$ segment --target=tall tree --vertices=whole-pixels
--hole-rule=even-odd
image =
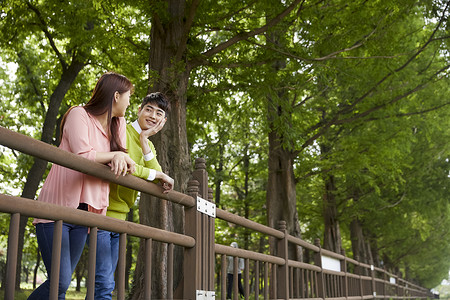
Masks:
[[[80,1],[62,7],[59,1],[47,1],[43,3],[36,1],[5,1],[2,7],[2,27],[1,40],[5,42],[2,47],[12,53],[16,51],[19,76],[17,80],[20,84],[16,92],[26,99],[33,106],[38,103],[44,120],[40,136],[41,140],[47,143],[58,144],[55,132],[58,117],[66,110],[68,105],[86,101],[89,96],[89,84],[94,78],[79,80],[79,91],[74,91],[72,95],[76,100],[69,100],[61,107],[65,96],[73,85],[81,71],[93,61],[107,69],[117,61],[125,47],[121,42],[123,38],[128,38],[131,42],[134,37],[135,31],[129,30],[127,35],[120,36],[113,30],[106,30],[115,21],[113,16],[103,13],[107,7],[102,7],[89,1]],[[21,196],[27,198],[34,199],[40,183],[47,167],[47,162],[36,158],[28,172]],[[22,253],[23,238],[27,217],[22,217],[20,222],[19,253]],[[19,288],[21,272],[17,272],[16,288]],[[114,46],[110,49],[109,43],[115,43],[121,46]],[[21,258],[19,255],[18,267],[20,271]],[[135,44],[131,43],[127,45],[136,48]],[[105,72],[104,68],[99,73]]]
[[[419,54],[424,53],[433,54],[439,46],[438,32],[445,17],[446,6],[437,22],[427,31],[416,31],[424,26],[422,16],[415,13],[416,8],[414,0],[396,4],[398,9],[380,6],[374,7],[368,2],[355,2],[351,4],[338,2],[333,5],[322,3],[316,7],[305,6],[302,12],[309,17],[308,21],[317,20],[316,27],[314,21],[296,24],[302,34],[301,41],[311,46],[304,51],[299,47],[280,47],[276,43],[272,43],[272,48],[291,57],[291,66],[297,60],[301,70],[312,70],[313,77],[305,85],[305,73],[296,71],[288,65],[286,69],[291,71],[299,78],[297,88],[289,88],[292,107],[278,119],[283,120],[288,118],[287,114],[298,115],[298,120],[308,120],[308,125],[300,121],[293,126],[293,130],[278,131],[291,138],[284,144],[293,148],[298,159],[309,151],[318,152],[323,162],[318,164],[324,173],[324,192],[323,213],[325,228],[324,246],[329,249],[339,251],[341,240],[336,194],[340,178],[330,172],[331,165],[325,159],[334,156],[336,142],[341,138],[340,128],[358,126],[362,120],[392,113],[402,107],[407,110],[405,104],[414,99],[410,96],[436,83],[447,70],[447,64],[435,56],[433,60]],[[440,107],[446,103],[438,98],[431,106]],[[410,49],[407,55],[403,55],[404,49]],[[385,35],[396,31],[397,35]],[[399,40],[398,36],[409,36]],[[317,150],[315,143],[321,145]]]
[[[190,166],[186,130],[186,97],[190,73],[194,69],[202,65],[213,63],[220,53],[224,53],[238,43],[242,42],[251,37],[264,33],[271,26],[275,25],[297,8],[301,0],[295,0],[288,3],[280,10],[275,10],[267,22],[251,22],[255,18],[265,16],[265,10],[269,5],[266,0],[259,3],[254,2],[230,1],[222,2],[212,1],[208,2],[167,0],[154,2],[150,16],[152,24],[149,69],[149,91],[161,91],[167,94],[172,100],[172,111],[165,130],[157,136],[155,141],[160,163],[165,170],[174,177],[177,190],[184,191],[189,177]],[[147,201],[144,199],[140,204],[141,222],[164,228],[172,227],[177,231],[182,230],[182,209],[160,200]],[[165,251],[160,251],[162,257],[158,261],[153,273],[159,282],[164,282]],[[161,290],[153,289],[156,298],[164,298],[166,288],[162,285]],[[143,298],[139,292],[143,283],[138,280],[133,299]],[[244,26],[239,22],[242,17],[250,21]],[[142,269],[137,268],[136,278],[142,277]],[[179,255],[175,265],[182,266]],[[202,35],[208,35],[212,38],[208,41]]]
[[[31,2],[16,2],[11,4],[6,14],[6,18],[3,20],[5,27],[11,29],[2,31],[9,36],[2,36],[3,40],[9,41],[9,46],[13,49],[17,49],[19,68],[23,68],[26,75],[33,78],[31,84],[34,91],[33,99],[40,98],[43,93],[39,88],[40,83],[35,76],[34,70],[35,66],[28,61],[32,54],[27,52],[26,41],[27,36],[36,34],[46,39],[48,47],[53,51],[54,59],[59,62],[59,69],[56,69],[56,74],[60,74],[60,79],[54,88],[49,99],[47,108],[41,98],[42,109],[46,111],[41,136],[41,140],[47,143],[52,143],[56,126],[56,122],[62,100],[79,73],[87,63],[89,51],[85,45],[77,48],[77,42],[73,41],[67,43],[67,50],[62,51],[57,47],[56,42],[58,38],[52,31],[56,23],[61,21],[60,15],[49,17],[53,8],[51,3],[46,7],[39,7],[35,4]],[[36,158],[28,174],[22,193],[22,197],[34,199],[37,189],[46,169],[47,162]],[[28,218],[22,216],[20,221],[19,246],[19,253],[22,253],[23,241],[25,228]],[[20,290],[20,272],[17,272],[16,288]],[[84,31],[88,30],[84,17],[80,26]],[[21,271],[21,256],[19,256],[17,268]]]

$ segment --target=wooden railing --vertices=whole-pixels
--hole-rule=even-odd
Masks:
[[[254,296],[258,300],[262,289],[264,299],[319,299],[348,300],[385,298],[394,299],[422,299],[433,298],[433,294],[427,289],[407,281],[385,270],[375,266],[361,263],[344,255],[321,249],[318,238],[314,245],[289,235],[286,230],[284,221],[279,221],[279,231],[218,209],[217,217],[229,222],[254,230],[276,239],[278,243],[277,251],[280,256],[273,256],[220,245],[215,245],[216,253],[221,256],[221,299],[225,299],[226,255],[245,258],[245,271],[243,275],[244,281],[245,298],[248,299],[251,290]],[[314,253],[314,263],[307,263],[291,260],[287,257],[288,253],[288,244],[297,245]],[[233,286],[233,299],[238,299],[237,286]],[[250,288],[250,281],[258,283]],[[254,274],[251,281],[250,273]],[[349,273],[348,269],[355,270]]]
[[[185,248],[184,270],[184,279],[182,293],[184,298],[195,298],[198,290],[208,288],[205,281],[197,274],[205,274],[199,270],[205,270],[210,268],[211,263],[200,259],[201,249],[206,243],[214,245],[214,231],[207,232],[200,227],[205,221],[205,216],[197,211],[197,196],[203,195],[199,191],[208,196],[207,184],[199,183],[195,178],[201,179],[205,177],[205,170],[193,170],[193,180],[189,181],[188,194],[184,194],[174,191],[164,194],[161,187],[131,175],[116,177],[107,166],[90,161],[74,154],[10,130],[0,126],[0,144],[44,160],[48,161],[137,190],[168,200],[185,207],[186,229],[187,234],[183,235],[83,211],[27,199],[0,194],[0,212],[11,213],[10,229],[8,240],[7,265],[7,278],[5,292],[5,299],[14,299],[19,227],[20,215],[55,220],[55,231],[64,222],[90,227],[90,249],[96,248],[96,229],[102,229],[120,233],[117,293],[117,299],[125,299],[124,281],[125,275],[125,250],[126,236],[130,235],[144,239],[146,252],[145,271],[145,299],[150,299],[151,291],[151,256],[152,242],[156,241],[169,244],[168,263],[173,265],[173,258],[174,244]],[[87,287],[87,299],[93,299],[95,278],[95,251],[90,251]],[[52,276],[50,299],[57,299],[58,276]],[[55,259],[60,251],[60,245],[52,250],[52,268],[59,269],[59,259]],[[173,268],[169,268],[168,277],[168,282],[173,283]],[[173,289],[169,283],[167,292],[168,298],[173,298]],[[201,168],[205,165],[200,159],[197,167]],[[206,186],[206,192],[198,190]],[[207,239],[205,233],[209,233]]]
[[[169,248],[168,259],[167,297],[173,300],[173,254],[174,244],[184,248],[182,291],[180,295],[185,299],[213,299],[220,291],[220,299],[226,299],[226,256],[245,259],[245,266],[243,275],[245,299],[302,299],[349,300],[386,298],[419,299],[432,298],[430,291],[406,281],[378,267],[361,263],[345,256],[322,249],[318,240],[314,245],[289,235],[282,220],[278,229],[268,227],[217,208],[211,201],[203,201],[212,199],[212,191],[208,186],[208,177],[204,160],[198,158],[186,194],[173,191],[163,195],[161,188],[154,184],[130,175],[117,178],[106,166],[93,162],[0,126],[0,144],[33,156],[94,176],[132,188],[184,206],[185,216],[185,234],[180,234],[69,208],[57,206],[28,199],[0,194],[0,211],[11,214],[10,228],[8,242],[7,269],[8,278],[5,291],[5,299],[14,299],[15,276],[16,270],[19,220],[21,215],[55,220],[58,228],[62,221],[91,227],[90,248],[96,243],[95,235],[98,228],[120,233],[120,238],[117,289],[117,299],[125,299],[125,247],[127,235],[139,237],[145,240],[147,259],[145,263],[145,299],[151,299],[151,250],[153,241],[167,243]],[[216,218],[247,228],[263,235],[268,239],[276,239],[278,256],[216,244],[214,236]],[[309,263],[295,261],[288,258],[288,245],[295,245],[314,253],[314,263]],[[93,299],[95,251],[90,251],[87,287],[87,299]],[[57,276],[51,284],[51,299],[57,299]],[[233,287],[233,299],[239,299],[236,283]],[[215,274],[216,255],[220,266],[220,274]],[[216,276],[220,276],[220,282],[216,284]],[[51,266],[60,262],[55,259]],[[52,251],[58,253],[58,246]],[[237,262],[234,271],[237,275]]]

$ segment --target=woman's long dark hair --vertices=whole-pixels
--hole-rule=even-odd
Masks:
[[[114,95],[116,91],[120,94],[130,91],[132,93],[134,89],[133,85],[127,77],[113,72],[108,72],[103,74],[97,82],[90,100],[84,107],[88,113],[94,116],[99,116],[107,112],[108,113],[107,124],[108,132],[107,133],[110,138],[110,145],[111,151],[121,151],[126,152],[126,149],[122,146],[118,135],[119,123],[119,117],[112,117],[112,108],[114,101]],[[61,123],[61,136],[62,136],[65,119],[71,109],[69,109],[64,116]]]

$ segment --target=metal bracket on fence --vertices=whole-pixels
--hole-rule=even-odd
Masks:
[[[196,300],[215,300],[215,291],[210,291],[196,290]]]
[[[216,217],[216,205],[213,203],[206,200],[202,198],[197,196],[197,211],[208,215],[214,218]]]

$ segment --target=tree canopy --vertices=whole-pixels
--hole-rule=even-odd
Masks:
[[[128,76],[137,87],[127,118],[133,119],[137,102],[148,92],[158,90],[169,94],[174,108],[164,132],[154,139],[161,165],[175,177],[178,191],[185,189],[192,161],[197,157],[205,157],[215,200],[220,207],[272,227],[281,219],[285,220],[291,233],[310,241],[320,237],[324,248],[337,251],[345,250],[347,255],[403,274],[409,279],[428,287],[435,286],[448,275],[450,238],[449,197],[449,85],[449,2],[440,0],[326,1],[289,0],[239,1],[138,1],[77,1],[62,5],[60,1],[6,0],[1,3],[0,62],[0,125],[57,145],[58,120],[70,106],[86,103],[98,75],[110,69]],[[36,173],[33,158],[3,148],[0,158],[2,193],[22,194],[34,199],[46,167],[45,162]],[[274,251],[267,243],[239,228],[217,221],[217,240],[226,244],[237,239],[244,248]],[[158,212],[161,206],[143,206],[141,199],[141,222],[159,222],[151,217],[151,210]],[[183,230],[175,219],[168,228]]]

